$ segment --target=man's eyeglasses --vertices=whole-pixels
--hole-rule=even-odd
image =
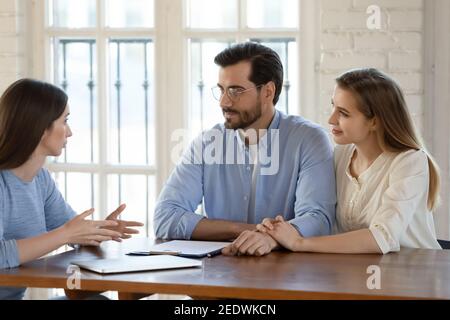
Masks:
[[[245,89],[239,88],[230,87],[225,90],[224,89],[218,86],[211,88],[213,96],[216,100],[220,101],[225,93],[225,91],[229,99],[233,102],[237,102],[239,99],[241,94],[254,89],[258,89],[264,85],[259,85],[249,88]]]

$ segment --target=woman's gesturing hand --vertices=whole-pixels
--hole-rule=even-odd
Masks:
[[[105,219],[108,221],[116,221],[118,224],[115,226],[109,226],[105,228],[116,231],[121,233],[121,236],[113,239],[118,242],[121,242],[121,239],[126,239],[131,238],[132,234],[138,234],[139,230],[131,228],[129,227],[142,227],[144,224],[140,222],[134,221],[119,220],[118,218],[127,205],[122,204]]]
[[[84,245],[99,246],[101,242],[110,240],[121,237],[121,233],[107,228],[114,228],[118,226],[118,222],[111,220],[91,220],[85,219],[94,212],[94,209],[90,209],[80,214],[62,226],[65,237],[65,243],[81,244]]]

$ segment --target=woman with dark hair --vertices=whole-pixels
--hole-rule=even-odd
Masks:
[[[341,253],[386,253],[400,250],[400,247],[440,249],[436,236],[432,213],[438,202],[439,184],[438,168],[432,158],[425,150],[415,129],[401,90],[394,80],[376,69],[360,69],[347,72],[336,79],[337,83],[332,100],[333,111],[329,120],[334,140],[338,145],[335,150],[335,159],[337,190],[337,234],[331,236],[311,238],[304,238],[288,223],[280,216],[275,219],[266,219],[256,228],[262,232],[266,232],[285,247],[293,251]]]
[[[76,244],[98,246],[102,241],[113,240],[119,241],[139,232],[128,227],[143,225],[141,223],[118,220],[118,215],[124,210],[125,205],[120,206],[103,221],[86,220],[94,212],[94,208],[77,215],[64,200],[49,173],[43,166],[48,156],[59,156],[72,133],[67,122],[69,111],[67,95],[60,89],[50,84],[30,79],[22,79],[12,84],[4,93],[0,99],[0,268],[13,268],[42,256],[66,244]],[[25,289],[0,287],[0,299],[22,299]]]

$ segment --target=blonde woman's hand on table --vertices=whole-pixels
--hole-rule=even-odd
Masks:
[[[300,244],[303,238],[299,233],[295,227],[289,223],[290,222],[285,221],[283,217],[279,215],[275,219],[267,218],[262,221],[262,223],[257,225],[257,230],[262,233],[269,235],[277,242],[282,246],[287,249],[294,251],[299,251]]]

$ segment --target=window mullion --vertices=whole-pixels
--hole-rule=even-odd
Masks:
[[[185,111],[187,104],[184,83],[186,76],[186,40],[183,35],[183,0],[174,0],[170,1],[160,0],[155,0],[155,61],[156,123],[156,146],[158,151],[156,156],[157,176],[156,189],[158,193],[164,184],[174,165],[171,160],[171,147],[173,143],[171,140],[172,133],[177,129],[183,128],[184,121],[188,114]]]
[[[103,31],[104,23],[104,0],[97,0],[97,26],[96,30],[97,54],[97,75],[98,79],[97,83],[98,97],[98,115],[97,122],[99,130],[98,138],[99,140],[97,145],[99,149],[99,163],[100,167],[106,166],[108,162],[107,158],[108,150],[108,118],[109,120],[107,102],[108,101],[107,94],[107,69],[108,57],[106,47],[106,39]],[[98,201],[100,218],[104,218],[104,216],[107,212],[107,175],[103,170],[98,173],[99,188]]]
[[[242,42],[246,40],[244,35],[242,33],[243,30],[246,29],[247,21],[247,11],[246,0],[238,0],[238,4],[237,8],[238,12],[238,30],[236,34],[236,41],[238,42]]]
[[[201,39],[199,38],[223,39],[228,39],[232,38],[235,39],[238,37],[242,38],[244,42],[248,38],[254,37],[261,38],[259,37],[270,38],[293,38],[298,36],[298,30],[286,30],[264,29],[265,30],[257,29],[235,30],[231,31],[213,30],[193,30],[192,29],[184,31],[184,36],[187,38],[194,38]]]
[[[298,71],[299,101],[299,109],[294,111],[313,121],[318,121],[320,116],[317,112],[317,106],[322,104],[318,99],[319,93],[319,82],[318,69],[320,57],[319,42],[317,41],[320,28],[320,18],[319,20],[320,4],[315,0],[305,0],[299,2],[299,9],[300,39],[297,43],[299,55]]]
[[[29,52],[35,52],[33,58],[32,71],[32,75],[37,78],[45,79],[49,79],[50,74],[48,71],[49,64],[47,59],[44,57],[48,57],[50,52],[47,45],[48,43],[47,37],[45,33],[46,19],[46,9],[45,0],[31,2],[27,5],[32,5],[32,21],[35,22],[36,27],[31,28],[32,36],[32,46],[28,47]]]

